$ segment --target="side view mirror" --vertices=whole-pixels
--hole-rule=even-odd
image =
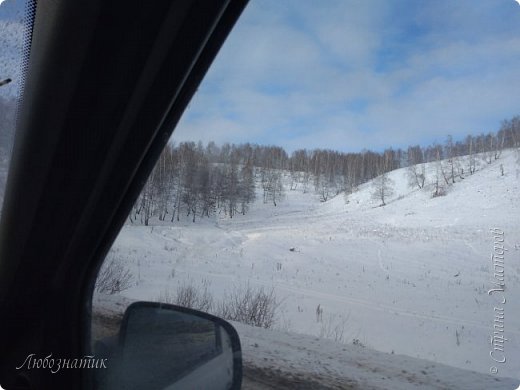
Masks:
[[[241,389],[242,362],[240,341],[237,332],[228,322],[209,314],[194,310],[173,305],[153,302],[137,302],[130,305],[125,312],[120,329],[117,352],[107,363],[107,370],[102,388],[113,389],[231,389]]]

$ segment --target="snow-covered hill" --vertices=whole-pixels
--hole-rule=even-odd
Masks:
[[[125,226],[114,247],[113,256],[123,259],[136,277],[135,285],[122,293],[122,298],[133,300],[157,300],[165,291],[173,294],[180,284],[209,285],[216,299],[222,297],[232,288],[248,282],[253,286],[273,287],[282,303],[275,329],[294,334],[294,340],[282,348],[295,348],[292,354],[286,351],[275,359],[286,371],[298,366],[301,359],[296,333],[302,335],[302,344],[319,337],[333,339],[337,343],[363,345],[366,362],[372,361],[373,378],[385,377],[417,387],[444,388],[512,388],[510,380],[497,382],[495,387],[487,387],[487,383],[495,383],[493,378],[508,377],[520,379],[520,218],[519,185],[515,151],[509,150],[490,164],[481,164],[480,169],[449,187],[447,196],[432,198],[430,189],[415,190],[408,188],[405,168],[388,173],[395,184],[395,193],[382,208],[373,200],[371,183],[367,183],[348,196],[341,195],[321,204],[314,195],[296,190],[287,192],[287,198],[276,207],[257,201],[246,216],[237,215],[233,218],[204,219],[195,224],[187,221],[169,226]],[[506,304],[502,304],[502,295],[487,293],[493,286],[493,256],[498,231],[503,232],[505,248],[504,268]],[[462,382],[468,371],[434,372],[423,367],[424,361],[417,361],[414,377],[424,382],[406,381],[406,372],[413,359],[406,358],[406,367],[397,355],[429,360],[432,368],[441,364],[482,373],[488,376],[476,375],[473,382]],[[489,355],[493,348],[490,343],[497,311],[502,309],[505,363],[494,362]],[[262,330],[238,327],[246,343],[245,359],[262,366],[262,355],[255,352],[253,339],[266,337]],[[350,345],[342,358],[332,353],[328,358],[339,374],[344,366],[344,379],[352,373],[344,361],[356,362]],[[316,349],[315,359],[322,361],[329,344],[316,340],[312,347]],[[382,382],[370,382],[376,388],[393,388]],[[437,383],[445,374],[450,376],[450,382]],[[324,310],[320,320],[316,315],[317,305]],[[431,163],[427,168],[427,178],[434,171]],[[107,300],[98,296],[98,305],[103,306]],[[275,341],[270,340],[266,351],[275,347]],[[502,177],[500,165],[505,169]]]

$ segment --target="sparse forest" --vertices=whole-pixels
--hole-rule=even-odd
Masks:
[[[296,150],[290,156],[283,148],[276,146],[262,146],[248,143],[238,145],[226,143],[220,146],[213,142],[207,144],[188,142],[168,145],[157,163],[129,217],[131,222],[148,225],[151,218],[172,222],[188,216],[195,223],[197,219],[218,214],[232,218],[237,214],[245,214],[257,195],[261,195],[264,203],[276,206],[284,197],[285,192],[297,189],[307,192],[313,191],[324,202],[342,192],[351,193],[359,185],[375,178],[374,185],[374,197],[384,206],[386,197],[392,195],[392,184],[385,174],[399,168],[408,167],[409,186],[421,189],[428,183],[433,185],[433,196],[443,195],[447,187],[460,178],[475,173],[477,156],[488,164],[499,158],[503,148],[520,147],[520,115],[503,121],[498,131],[476,136],[469,135],[462,140],[456,141],[448,135],[443,145],[436,143],[423,148],[419,145],[410,146],[406,150],[389,148],[381,152],[367,150],[357,153],[346,153],[330,150]],[[436,163],[434,177],[427,178],[424,163]],[[464,161],[460,156],[468,156]]]
[[[134,206],[129,218],[131,222],[148,225],[151,219],[174,222],[188,216],[195,223],[197,219],[218,214],[232,218],[237,214],[246,214],[257,195],[262,197],[264,203],[276,206],[284,197],[285,192],[298,189],[304,192],[314,192],[323,203],[342,192],[351,193],[361,184],[399,168],[408,167],[408,178],[410,187],[422,188],[428,183],[434,186],[433,196],[443,195],[447,187],[457,179],[475,173],[478,158],[485,164],[498,159],[503,148],[520,147],[520,115],[502,122],[498,131],[476,136],[469,135],[457,142],[449,135],[443,144],[436,143],[425,147],[418,145],[409,146],[406,150],[389,148],[381,152],[366,150],[348,153],[321,149],[308,150],[304,149],[296,150],[289,155],[282,147],[251,144],[229,144],[217,145],[214,141],[204,145],[200,142],[185,142],[167,145]],[[16,101],[0,97],[0,159],[8,161],[13,142]],[[383,178],[375,181],[374,196],[384,205],[386,197],[392,193],[391,182]],[[425,163],[435,162],[436,167],[434,176],[426,178]],[[463,160],[459,156],[469,156]]]

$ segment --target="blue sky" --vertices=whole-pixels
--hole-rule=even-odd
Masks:
[[[520,114],[520,5],[513,0],[322,0],[251,0],[196,94],[173,137],[173,141],[249,142],[280,145],[290,151],[300,148],[327,148],[345,151],[373,150],[444,141],[448,133],[458,140],[466,135],[498,130],[501,120]],[[18,56],[21,50],[23,28],[20,15],[6,14],[10,2],[19,14],[23,8],[22,0],[11,0],[2,4],[0,0],[0,77],[12,77],[14,82],[2,88],[1,95],[13,94],[18,88],[19,72]]]
[[[306,1],[252,0],[216,59],[173,136],[174,141],[250,142],[281,145],[290,151],[300,148],[326,148],[357,152],[364,148],[378,150],[391,146],[395,148],[419,143],[425,145],[434,141],[443,142],[449,133],[456,139],[466,135],[497,130],[501,120],[520,113],[520,7],[514,0],[450,0],[420,1],[346,0]]]

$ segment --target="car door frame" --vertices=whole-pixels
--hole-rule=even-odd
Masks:
[[[186,107],[221,46],[246,5],[248,0],[159,0],[151,2],[91,0],[87,1],[41,0],[37,2],[24,92],[19,108],[15,142],[6,189],[0,229],[0,346],[0,385],[24,388],[89,388],[92,384],[88,370],[62,367],[56,374],[47,369],[32,369],[25,364],[28,356],[73,362],[89,353],[91,298],[98,269],[122,226],[139,193]]]

